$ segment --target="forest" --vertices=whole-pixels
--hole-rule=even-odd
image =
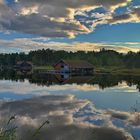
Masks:
[[[48,65],[49,66],[54,64],[60,60],[61,59],[63,59],[68,60],[66,59],[73,60],[85,60],[93,64],[94,66],[99,67],[115,67],[136,68],[140,68],[140,52],[134,53],[136,52],[129,52],[126,54],[121,53],[111,50],[107,50],[103,49],[98,52],[93,51],[89,52],[80,51],[74,52],[67,52],[62,50],[58,51],[47,49],[44,49],[40,50],[31,51],[27,54],[23,53],[17,53],[5,54],[1,53],[0,56],[0,66],[7,66],[11,67],[15,65],[17,61],[21,61],[25,60],[26,61],[30,61],[36,66],[44,66]]]

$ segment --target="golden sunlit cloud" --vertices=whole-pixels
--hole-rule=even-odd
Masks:
[[[125,6],[129,4],[131,0],[119,0],[115,1],[107,0],[106,1],[96,0],[90,1],[92,0],[80,1],[80,2],[75,0],[73,1],[60,0],[58,4],[58,0],[50,1],[51,0],[37,1],[31,0],[29,1],[25,0],[15,1],[15,5],[9,6],[3,3],[3,0],[1,0],[0,7],[3,6],[6,8],[0,8],[1,18],[0,23],[0,27],[1,27],[3,31],[14,31],[22,33],[31,34],[53,38],[54,37],[63,37],[74,38],[76,35],[81,34],[86,34],[91,33],[94,29],[94,28],[100,24],[113,23],[113,19],[109,22],[108,18],[111,19],[112,17],[112,12],[119,7]],[[87,25],[81,22],[77,19],[75,17],[75,13],[76,15],[77,11],[81,10],[82,13],[86,11],[89,11],[100,7],[102,7],[108,11],[108,17],[105,13],[101,18],[98,13],[98,17],[100,20],[91,20],[89,21],[93,23],[93,27],[87,27]],[[86,19],[84,22],[87,23]],[[6,17],[10,16],[10,18]],[[128,22],[130,21],[129,19]]]
[[[109,43],[103,42],[105,43],[98,43],[80,42],[82,43],[78,42],[69,43],[55,42],[49,41],[45,38],[22,38],[22,39],[6,40],[0,40],[0,50],[3,52],[7,53],[9,52],[7,51],[12,52],[12,49],[13,50],[17,52],[25,52],[27,53],[32,50],[45,49],[60,50],[64,50],[70,52],[70,51],[74,52],[79,51],[99,51],[104,48],[104,49],[109,50],[113,50],[122,53],[126,53],[130,51],[135,52],[139,52],[140,50],[140,49],[136,47],[135,48],[132,46],[136,45],[140,45],[139,44],[138,42],[132,42],[118,43],[120,42]],[[71,33],[68,34],[70,35],[68,36],[73,37],[73,34]],[[48,42],[44,42],[44,41],[48,41]],[[2,47],[5,46],[7,47]]]

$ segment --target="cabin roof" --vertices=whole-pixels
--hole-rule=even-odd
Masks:
[[[60,60],[57,64],[61,62],[61,61],[70,66],[70,68],[93,68],[93,65],[90,63],[84,60]]]

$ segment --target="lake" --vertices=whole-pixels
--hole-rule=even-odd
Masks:
[[[33,139],[62,140],[89,140],[93,139],[102,140],[140,140],[140,113],[139,115],[140,108],[140,76],[127,75],[121,76],[123,75],[100,74],[92,75],[86,75],[52,74],[48,74],[44,72],[41,73],[37,72],[32,73],[32,72],[25,73],[13,71],[0,71],[0,114],[1,126],[4,127],[6,121],[11,116],[16,115],[15,120],[12,121],[9,127],[18,126],[17,133],[18,137],[22,137],[24,139]],[[33,135],[34,131],[46,120],[49,120],[49,124],[43,125],[39,133],[36,137],[32,138],[31,132]]]

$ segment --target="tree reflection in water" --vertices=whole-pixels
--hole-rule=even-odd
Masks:
[[[3,70],[5,71],[0,71],[0,79],[3,80],[21,81],[21,82],[25,80],[26,79],[31,83],[44,86],[57,85],[71,84],[75,83],[80,85],[86,83],[86,84],[95,85],[95,84],[99,85],[100,89],[103,89],[111,87],[116,86],[124,81],[126,82],[128,86],[131,86],[136,85],[137,88],[140,92],[140,76],[130,75],[120,75],[104,74],[86,75],[71,75],[67,73],[68,74],[54,74],[46,73],[32,72],[28,72],[24,73],[19,71],[9,70]]]

